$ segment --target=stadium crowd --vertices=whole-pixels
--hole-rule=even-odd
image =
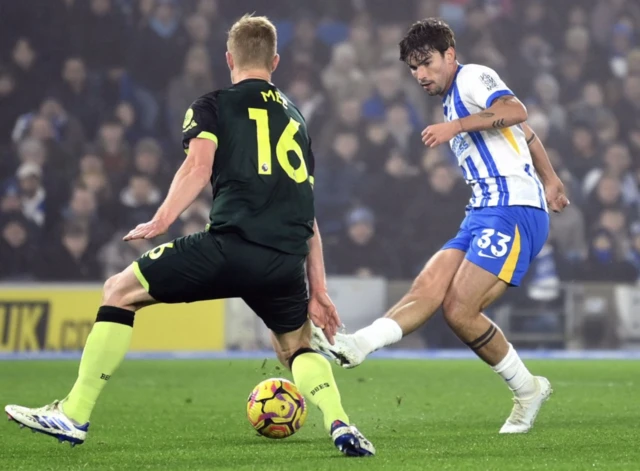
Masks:
[[[531,270],[529,283],[563,280],[636,282],[640,275],[640,4],[633,0],[397,0],[272,0],[268,2],[208,0],[31,0],[27,2],[2,2],[0,17],[0,281],[98,281],[117,272],[159,241],[122,242],[123,233],[152,217],[184,155],[180,146],[183,115],[195,97],[230,84],[224,57],[226,30],[236,17],[257,9],[277,22],[282,60],[273,80],[305,115],[315,144],[317,218],[323,231],[328,273],[406,279],[413,277],[431,254],[456,233],[470,194],[447,146],[426,150],[419,137],[425,125],[443,120],[440,100],[427,98],[398,59],[397,42],[411,22],[426,16],[441,16],[456,30],[460,63],[481,63],[495,69],[528,107],[529,122],[544,143],[573,203],[561,216],[553,215],[550,241]],[[211,203],[210,194],[204,194],[184,213],[167,238],[203,230]]]

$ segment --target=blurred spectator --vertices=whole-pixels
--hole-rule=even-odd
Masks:
[[[130,165],[131,152],[129,144],[124,140],[124,127],[118,120],[112,119],[103,122],[98,130],[97,151],[103,160],[106,171],[113,175],[116,180],[123,178],[124,174],[128,169]]]
[[[560,88],[557,79],[550,74],[540,74],[534,81],[535,99],[538,105],[545,114],[551,127],[557,132],[564,132],[566,124],[566,114],[564,108],[559,104]]]
[[[120,201],[122,205],[126,210],[127,216],[125,222],[126,226],[132,228],[141,223],[151,220],[157,209],[161,201],[162,194],[149,177],[139,174],[135,174],[130,177],[128,185],[124,188],[120,194]]]
[[[407,222],[404,217],[404,211],[399,209],[397,201],[407,202],[401,205],[402,209],[410,202],[414,202],[423,184],[418,166],[412,166],[406,157],[395,147],[381,166],[370,170],[369,174],[368,183],[362,191],[366,194],[364,201],[375,209],[377,218],[386,223],[378,228],[380,235],[387,240],[399,243],[402,238],[398,236],[398,228],[402,228]],[[391,199],[389,195],[395,195]]]
[[[26,281],[34,278],[34,252],[35,246],[32,235],[29,230],[29,224],[26,219],[16,213],[8,217],[0,219],[0,261],[0,281]]]
[[[15,80],[25,109],[34,108],[42,100],[43,92],[42,79],[43,75],[40,63],[40,58],[34,47],[33,43],[29,38],[21,37],[14,44],[11,57]]]
[[[404,155],[411,160],[413,156],[418,156],[423,147],[419,129],[415,128],[411,121],[410,111],[406,104],[401,102],[390,105],[386,114],[386,120],[385,124],[394,145]]]
[[[11,141],[11,134],[17,119],[24,110],[25,104],[23,98],[18,93],[14,76],[8,69],[0,69],[0,108],[2,112],[0,115],[0,150],[8,147]]]
[[[569,53],[582,66],[586,76],[598,76],[602,78],[608,77],[607,73],[609,70],[607,62],[603,52],[597,43],[591,41],[590,31],[584,27],[572,27],[565,32],[564,43],[565,51]]]
[[[174,142],[177,148],[181,147],[182,137],[182,124],[186,111],[195,100],[199,97],[214,90],[214,83],[211,69],[210,56],[204,47],[200,46],[192,46],[188,52],[184,64],[183,74],[171,81],[168,91],[168,112],[169,120],[168,125]]]
[[[339,132],[332,143],[332,148],[326,156],[317,159],[315,184],[316,204],[317,217],[328,231],[337,231],[341,225],[340,217],[345,214],[347,210],[358,196],[361,190],[362,178],[366,170],[366,164],[361,157],[361,144],[357,135],[352,132]]]
[[[627,75],[631,76],[632,75],[636,76],[640,75],[640,47],[636,47],[628,53],[627,58]]]
[[[575,178],[580,181],[583,181],[586,175],[593,169],[598,167],[600,163],[597,143],[590,128],[580,123],[573,127],[570,141],[571,149],[567,153],[569,154],[566,160],[567,167]]]
[[[570,53],[563,53],[558,61],[558,65],[560,88],[560,103],[565,106],[576,102],[580,97],[580,93],[585,82],[586,77],[585,68],[585,64],[576,57]]]
[[[458,170],[443,162],[433,164],[429,170],[425,172],[428,185],[422,186],[414,196],[407,203],[404,218],[407,222],[402,229],[402,237],[407,247],[407,252],[410,256],[407,260],[413,260],[412,272],[407,272],[408,277],[419,271],[430,254],[436,253],[445,243],[457,233],[460,222],[464,216],[464,209],[470,198],[470,190],[458,174]]]
[[[296,105],[304,117],[311,136],[317,135],[327,118],[327,105],[325,97],[321,90],[320,86],[313,82],[312,76],[305,74],[297,74],[289,83],[286,94]]]
[[[599,117],[605,114],[606,110],[604,106],[604,93],[600,85],[595,82],[587,82],[582,89],[582,97],[575,103],[569,107],[571,119],[574,123],[578,121],[589,125],[594,129]]]
[[[350,131],[355,133],[360,136],[364,135],[365,127],[361,115],[361,102],[355,98],[348,98],[339,103],[335,110],[335,119],[327,120],[319,135],[319,139],[313,141],[315,144],[314,149],[318,154],[323,153],[328,149],[338,133],[342,131]]]
[[[630,76],[625,79],[623,88],[624,92],[624,96],[617,108],[616,115],[622,117],[621,122],[622,134],[626,135],[634,129],[640,129],[640,75],[636,76]],[[635,162],[640,164],[640,158]]]
[[[559,265],[559,271],[563,280],[573,281],[596,282],[609,282],[628,283],[635,282],[638,275],[634,265],[625,259],[616,256],[614,242],[611,234],[602,228],[593,233],[590,243],[589,255],[586,261],[569,264]]]
[[[337,45],[333,48],[330,65],[322,72],[322,82],[330,97],[333,101],[336,104],[348,98],[354,98],[363,99],[369,95],[371,85],[364,72],[355,66],[356,60],[356,54],[355,49],[350,43],[343,43]]]
[[[29,162],[25,162],[18,168],[15,178],[7,181],[2,195],[16,195],[20,200],[20,205],[21,211],[26,219],[39,226],[43,226],[45,222],[47,194],[45,189],[42,184],[42,170],[40,166],[34,163]]]
[[[107,244],[100,249],[97,257],[102,266],[102,278],[106,279],[114,275],[119,273],[130,265],[132,261],[136,259],[146,252],[154,248],[154,242],[146,239],[139,239],[126,242],[121,239],[126,235],[127,231],[121,231],[115,233]]]
[[[613,144],[606,150],[601,167],[591,170],[586,176],[583,183],[583,192],[588,198],[604,174],[620,179],[621,185],[621,194],[622,202],[627,206],[635,205],[639,203],[638,183],[631,168],[632,163],[629,150],[625,145],[619,144]]]
[[[157,187],[162,188],[168,188],[172,177],[171,173],[167,168],[166,160],[163,157],[163,153],[162,148],[158,142],[152,138],[145,138],[138,142],[135,149],[134,162],[134,172],[141,175],[148,177],[150,181],[154,182]]]
[[[73,157],[70,163],[77,164],[76,156],[80,154],[85,141],[85,137],[83,127],[79,120],[76,117],[69,115],[60,102],[54,98],[46,98],[43,102],[40,108],[40,116],[49,120],[54,129],[55,138],[60,144],[63,150],[68,155]]]
[[[380,50],[379,57],[380,63],[389,63],[398,60],[398,44],[404,35],[405,29],[404,22],[396,20],[394,21],[388,17],[380,17],[381,22],[377,29],[377,38]],[[385,0],[384,3],[390,3]]]
[[[403,78],[401,75],[401,69],[396,65],[388,64],[375,72],[375,89],[371,97],[363,103],[363,116],[366,118],[383,118],[393,104],[402,104],[406,107],[409,114],[411,125],[417,129],[421,129],[422,120],[420,117],[416,107],[409,100],[403,86]]]
[[[122,101],[115,106],[114,114],[115,118],[120,122],[124,129],[124,133],[125,139],[129,142],[135,142],[142,136],[143,132],[140,125],[135,107],[129,101]]]
[[[282,58],[282,69],[279,73],[279,77],[288,77],[294,74],[301,69],[306,70],[315,75],[324,69],[328,63],[330,58],[330,51],[328,46],[318,39],[316,32],[317,30],[316,25],[311,17],[307,14],[302,14],[295,23],[293,38],[283,50],[281,54]]]
[[[97,211],[97,203],[96,196],[87,188],[80,186],[76,186],[73,190],[67,207],[63,211],[63,220],[67,223],[72,223],[88,230],[97,227],[99,221]]]
[[[369,72],[379,63],[378,60],[379,55],[378,46],[373,35],[374,29],[370,17],[365,14],[361,14],[355,17],[351,24],[349,32],[349,37],[346,43],[352,46],[355,54],[355,61],[350,65],[356,66],[362,71]]]
[[[353,209],[348,212],[344,231],[330,246],[332,274],[347,275],[359,277],[385,276],[394,277],[399,276],[399,261],[393,252],[390,245],[380,238],[375,229],[375,218],[371,209],[361,206]]]
[[[640,281],[640,222],[637,221],[631,224],[630,231],[630,235],[631,237],[629,250],[627,254],[627,260],[635,266],[637,273],[638,281]]]
[[[119,205],[116,199],[110,182],[107,175],[103,171],[91,170],[80,174],[76,181],[78,187],[86,188],[95,198],[97,206],[97,216],[102,221],[108,221],[108,226],[113,226],[118,227],[121,219],[121,214]],[[105,240],[109,235],[104,235]]]
[[[591,202],[589,206],[592,210],[592,214],[598,214],[602,209],[623,207],[624,203],[622,190],[621,181],[617,176],[607,173],[603,173],[598,181],[590,198]]]
[[[222,18],[218,0],[197,0],[197,4],[195,13],[187,19],[186,28],[189,35],[191,45],[197,45],[204,46],[207,50],[211,57],[211,63],[214,69],[220,68],[224,71],[227,67],[224,55],[226,48],[227,33],[228,27],[224,18]]]
[[[591,26],[594,33],[594,37],[599,43],[603,47],[610,45],[611,34],[618,19],[623,16],[628,15],[635,19],[635,21],[640,25],[640,7],[632,0],[598,0],[597,5],[591,10]]]
[[[612,249],[616,257],[622,257],[627,253],[629,248],[628,225],[628,212],[619,207],[610,207],[603,210],[600,214],[595,227],[598,229],[605,229],[611,237],[613,242]]]
[[[588,254],[586,222],[582,211],[577,204],[570,204],[561,214],[550,212],[550,222],[549,241],[555,249],[555,256],[561,261],[571,261],[573,262],[586,259]],[[569,189],[566,196],[573,202],[573,195]]]
[[[180,18],[179,4],[177,0],[156,0],[152,15],[136,34],[131,53],[130,69],[133,77],[140,86],[153,93],[157,100],[166,90],[170,80],[178,74],[176,64],[181,64],[183,59],[187,44]]]
[[[43,244],[40,256],[43,262],[39,267],[38,278],[44,281],[69,282],[74,281],[97,281],[101,279],[100,269],[90,235],[89,229],[81,224],[69,223],[64,226],[58,240],[54,239],[49,243]]]
[[[72,57],[67,59],[64,63],[62,71],[62,81],[52,90],[51,95],[59,99],[63,107],[72,115],[81,121],[88,136],[94,136],[99,121],[104,112],[104,104],[101,100],[99,90],[89,79],[84,61],[80,58],[76,57]]]
[[[611,47],[609,63],[612,72],[617,78],[622,78],[626,76],[628,72],[628,55],[635,44],[634,33],[637,34],[634,30],[633,20],[628,17],[622,17],[613,28],[611,40]]]
[[[124,19],[114,5],[115,0],[89,0],[88,10],[79,24],[74,25],[77,29],[77,44],[80,49],[81,56],[88,67],[94,70],[106,72],[106,71],[123,69],[125,62],[125,49],[129,39]]]
[[[40,140],[33,138],[25,138],[18,145],[18,158],[20,163],[33,163],[43,168],[44,168],[48,160],[47,149]]]
[[[383,167],[387,159],[391,153],[394,147],[394,143],[389,130],[386,126],[384,121],[380,119],[375,119],[367,121],[366,128],[364,134],[363,150],[362,154],[366,157],[367,169],[368,174],[375,174],[380,173],[378,169]]]
[[[222,16],[219,0],[196,0],[197,5],[195,15],[204,18],[212,31],[212,40],[216,43],[226,44],[226,29],[225,25],[226,21]],[[222,47],[223,55],[226,48]],[[224,63],[224,57],[220,58]]]

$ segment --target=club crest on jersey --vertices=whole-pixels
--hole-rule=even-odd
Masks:
[[[488,91],[490,91],[495,88],[497,88],[498,85],[496,81],[490,74],[486,73],[481,73],[480,78],[481,82],[484,84]]]
[[[197,126],[197,124],[194,120],[193,118],[194,116],[194,112],[192,108],[189,108],[186,113],[183,123],[183,132],[186,132],[193,128]]]

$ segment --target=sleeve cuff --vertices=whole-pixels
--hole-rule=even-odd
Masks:
[[[508,95],[510,96],[514,96],[514,94],[511,90],[505,89],[501,90],[499,90],[493,93],[487,98],[485,108],[489,108],[497,98]]]
[[[216,135],[210,132],[204,131],[202,131],[195,137],[200,138],[207,139],[213,141],[217,146],[218,144],[218,139]]]

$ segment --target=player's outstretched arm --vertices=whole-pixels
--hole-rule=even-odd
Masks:
[[[532,158],[533,163],[536,171],[540,177],[544,186],[547,203],[550,209],[555,212],[561,212],[565,207],[569,205],[569,201],[565,193],[564,185],[554,170],[544,146],[533,131],[526,122],[521,124]]]
[[[336,309],[328,294],[324,261],[321,238],[317,223],[317,221],[314,221],[314,234],[309,243],[310,250],[306,262],[306,267],[310,293],[309,308],[309,317],[315,325],[323,329],[325,335],[331,344],[334,345],[334,337],[341,323]]]
[[[216,143],[208,139],[195,138],[190,141],[189,150],[187,157],[175,175],[166,198],[151,221],[139,225],[124,237],[125,241],[136,239],[150,239],[166,233],[170,226],[187,207],[189,207],[209,182],[212,171],[216,147]]]
[[[425,145],[429,147],[434,147],[440,144],[447,142],[460,133],[505,128],[525,122],[527,118],[527,111],[525,106],[513,95],[506,95],[498,98],[493,102],[489,108],[474,114],[447,122],[437,124],[429,126],[422,131],[422,140]]]

